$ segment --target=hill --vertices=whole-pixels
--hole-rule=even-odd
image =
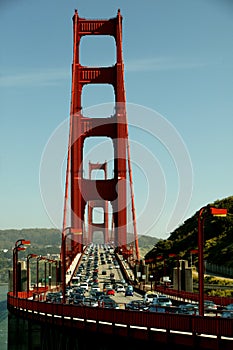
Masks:
[[[20,252],[20,256],[26,258],[27,255],[31,253],[39,255],[47,256],[47,254],[60,254],[61,232],[56,229],[49,229],[37,228],[35,229],[29,229],[15,230],[17,229],[0,230],[0,282],[7,282],[8,278],[8,270],[12,268],[12,250],[15,245],[15,242],[19,239],[31,240],[31,245],[27,247],[26,252]]]
[[[206,217],[204,224],[204,259],[210,263],[232,267],[233,267],[233,196],[218,200],[208,205],[218,208],[225,208],[229,211],[227,217],[216,217],[210,216]],[[192,217],[188,219],[180,226],[171,233],[167,240],[160,240],[151,251],[146,254],[146,258],[151,258],[157,255],[162,255],[167,258],[169,253],[173,253],[178,255],[183,259],[190,260],[190,250],[197,249],[198,245],[197,239],[198,227],[198,218],[199,210]],[[195,262],[197,258],[193,257]]]
[[[23,229],[19,230],[13,229],[4,230],[0,230],[0,249],[10,249],[16,244],[14,243],[19,239],[31,240],[31,248],[43,248],[47,245],[58,246],[61,242],[61,233],[59,230],[55,229],[34,228],[32,229]]]
[[[34,228],[32,229],[27,229],[15,230],[17,229],[0,230],[0,282],[7,282],[8,276],[8,271],[12,266],[12,249],[18,239],[23,239],[31,241],[31,245],[27,247],[26,252],[20,252],[20,256],[25,258],[29,254],[33,253],[39,255],[46,256],[49,254],[60,254],[61,236],[61,232],[57,229]],[[139,244],[140,254],[142,258],[146,252],[151,249],[158,240],[158,239],[148,236],[139,236]]]
[[[151,236],[143,235],[138,235],[138,242],[139,246],[140,254],[141,259],[144,258],[144,257],[148,251],[152,249],[154,246],[159,240],[160,239]]]

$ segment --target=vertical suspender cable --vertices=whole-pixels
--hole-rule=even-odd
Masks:
[[[128,129],[128,123],[127,119],[126,108],[123,109],[125,109],[126,128],[127,138],[127,143],[128,163],[128,167],[130,183],[130,189],[132,205],[132,216],[133,220],[134,236],[135,243],[136,259],[139,260],[140,258],[137,230],[136,219],[135,203],[134,198],[133,181],[132,174],[132,170],[130,158],[130,148],[129,141],[128,136],[129,138]],[[122,30],[121,19],[119,11],[118,12],[118,22],[119,34],[118,32],[119,38],[121,58],[122,69],[121,72],[121,78],[123,83],[122,85],[124,88],[123,65],[122,44]],[[126,96],[125,95],[125,88],[124,90],[124,107],[125,107]]]
[[[62,236],[62,240],[64,243],[64,238],[65,232],[67,225],[67,206],[69,195],[69,180],[71,164],[71,150],[72,136],[73,114],[74,114],[73,107],[74,94],[75,86],[75,61],[77,53],[77,48],[76,41],[77,43],[76,32],[78,14],[76,10],[75,12],[74,17],[74,36],[73,57],[72,74],[72,78],[71,99],[70,112],[69,133],[68,147],[67,164],[66,170],[65,189],[64,202],[63,215],[63,219]],[[64,264],[67,263],[63,261]]]

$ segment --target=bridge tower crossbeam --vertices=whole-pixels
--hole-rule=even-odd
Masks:
[[[87,243],[89,243],[93,242],[93,235],[95,231],[98,231],[103,233],[104,240],[104,244],[109,242],[109,228],[108,205],[108,201],[104,200],[93,200],[88,202],[88,226],[87,230],[88,232],[88,236]],[[89,178],[91,181],[92,175],[92,171],[95,170],[103,170],[104,172],[104,178],[106,181],[107,177],[107,162],[103,163],[93,163],[89,162]],[[95,208],[101,208],[103,211],[103,218],[102,222],[98,223],[94,221],[93,214],[93,212]]]

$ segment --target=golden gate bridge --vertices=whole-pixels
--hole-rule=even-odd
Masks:
[[[80,18],[76,9],[73,18],[73,51],[70,123],[65,188],[63,224],[61,242],[61,285],[55,288],[63,291],[63,304],[53,304],[46,302],[46,293],[52,286],[29,288],[29,273],[27,273],[27,291],[19,291],[18,286],[18,253],[28,242],[24,240],[17,241],[14,250],[13,290],[8,293],[8,310],[17,317],[55,327],[62,327],[67,330],[84,330],[90,333],[101,333],[119,337],[123,339],[142,340],[154,345],[163,344],[203,349],[232,349],[233,341],[233,321],[214,317],[151,313],[123,310],[113,310],[85,307],[79,307],[65,303],[66,297],[66,287],[82,257],[87,246],[93,241],[93,237],[97,231],[102,233],[104,243],[111,243],[116,253],[129,261],[132,266],[138,262],[140,258],[139,254],[130,152],[126,106],[126,99],[124,83],[124,68],[122,50],[122,17],[119,9],[115,18],[101,20]],[[116,49],[116,63],[110,67],[88,67],[80,65],[80,44],[82,37],[89,35],[110,35],[115,39]],[[84,115],[82,107],[82,93],[83,87],[88,84],[112,84],[115,97],[115,106],[113,115],[106,118],[91,118]],[[108,177],[107,162],[95,163],[89,161],[88,178],[84,178],[84,146],[85,140],[90,137],[106,137],[112,140],[114,155],[114,169],[112,178]],[[197,295],[180,291],[169,290],[170,295],[197,300]],[[128,222],[129,218],[128,207],[131,206],[131,220],[133,224],[133,240],[128,238]],[[98,208],[101,213],[101,221],[95,222],[93,212]],[[127,191],[127,178],[129,181],[130,191]],[[56,274],[59,270],[59,265],[56,261]],[[94,170],[98,173],[98,177],[93,177]],[[130,199],[126,197],[130,192]],[[70,244],[66,244],[69,237]]]

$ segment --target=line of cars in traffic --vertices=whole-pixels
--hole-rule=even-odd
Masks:
[[[92,246],[87,248],[85,254],[82,259],[83,260],[80,264],[77,270],[76,275],[79,279],[76,284],[72,283],[67,292],[68,296],[67,300],[69,304],[95,307],[99,306],[109,308],[118,308],[117,303],[109,297],[115,295],[115,291],[112,286],[111,281],[114,282],[114,274],[112,271],[109,276],[110,280],[100,285],[100,279],[99,275],[100,265],[107,265],[109,270],[113,270],[111,267],[115,260],[111,259],[111,254],[108,247],[103,251],[99,252],[98,246]],[[107,271],[102,268],[102,279],[107,275]]]
[[[67,287],[66,294],[66,302],[70,304],[82,306],[99,307],[116,309],[120,307],[118,303],[112,298],[119,293],[127,297],[134,296],[134,290],[132,286],[126,284],[123,278],[119,279],[121,275],[119,270],[119,266],[114,254],[109,247],[99,250],[98,246],[92,246],[87,248],[70,286]],[[124,306],[126,310],[156,312],[165,312],[189,315],[198,315],[198,303],[184,303],[173,305],[171,299],[166,295],[161,295],[154,292],[148,292],[140,299],[126,301]],[[224,318],[233,318],[233,304],[227,306],[220,311],[218,307],[211,301],[205,300],[204,305],[205,313],[215,314],[219,311],[218,315]],[[47,302],[62,302],[62,292],[47,293]],[[116,280],[116,271],[118,276]]]
[[[198,315],[198,303],[183,303],[177,306],[172,305],[172,301],[165,295],[160,295],[153,293],[146,293],[142,299],[132,300],[125,304],[125,309],[131,311],[164,312],[168,313],[188,315]],[[103,291],[97,291],[86,295],[88,289],[78,286],[80,287],[72,288],[68,289],[68,302],[77,305],[95,307],[109,308],[114,309],[119,309],[119,304],[114,300],[110,296],[110,295]],[[229,318],[233,319],[233,304],[230,304],[222,308],[219,307],[211,301],[205,299],[204,304],[205,314],[211,313],[223,318]],[[61,302],[62,298],[62,292],[57,292],[55,293],[47,293],[47,301],[57,303]]]
[[[103,249],[99,249],[98,246],[93,246],[87,248],[81,262],[78,267],[75,275],[72,279],[71,284],[66,291],[67,298],[66,299],[69,304],[90,306],[94,307],[98,306],[112,308],[119,308],[118,304],[111,297],[119,293],[133,296],[134,292],[132,286],[128,286],[123,278],[119,269],[120,267],[116,259],[114,252],[112,252],[110,247],[106,247]]]
[[[153,292],[148,292],[150,293],[145,293],[143,300],[143,304],[139,299],[138,304],[138,309],[146,311],[155,312],[166,312],[178,314],[191,315],[199,315],[199,303],[183,303],[177,304],[177,301],[174,306],[172,302],[166,295],[159,295]],[[233,318],[233,304],[228,305],[223,307],[216,305],[213,301],[209,300],[204,300],[204,307],[205,315],[213,316],[217,316],[225,318]],[[133,309],[137,309],[134,302],[133,304]],[[131,305],[126,307],[131,308]]]

